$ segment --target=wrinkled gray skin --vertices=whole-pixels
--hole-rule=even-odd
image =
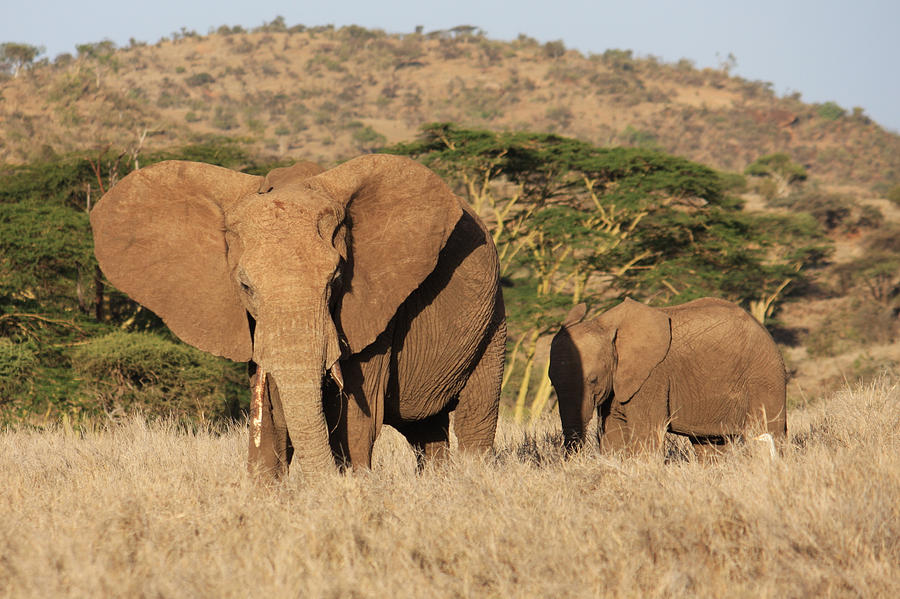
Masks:
[[[659,451],[665,431],[688,436],[701,458],[727,439],[748,431],[770,433],[776,440],[786,435],[786,375],[780,352],[768,332],[749,314],[731,302],[705,297],[682,305],[656,309],[628,299],[596,318],[584,322],[585,305],[575,306],[551,344],[550,377],[556,391],[566,446],[571,450],[581,446],[595,408],[599,418],[598,434],[602,451]]]
[[[259,391],[251,415],[249,469],[275,476],[285,474],[292,457],[304,472],[319,472],[339,466],[370,466],[372,447],[383,422],[397,427],[425,460],[447,449],[449,412],[455,409],[455,430],[462,450],[486,450],[492,445],[497,417],[506,331],[495,247],[481,222],[432,171],[407,158],[383,155],[362,156],[325,172],[308,162],[273,171],[263,178],[195,162],[167,161],[130,173],[101,199],[91,214],[97,259],[110,282],[159,315],[181,340],[207,351],[250,364],[251,385]]]

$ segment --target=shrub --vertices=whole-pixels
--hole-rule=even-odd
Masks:
[[[373,129],[373,128],[358,121],[353,121],[346,126],[352,131],[352,138],[357,148],[365,152],[371,152],[382,146],[386,143],[386,137]]]
[[[30,343],[16,343],[7,337],[0,337],[0,402],[5,402],[8,397],[22,388],[23,377],[32,372],[38,362],[34,345]]]
[[[845,115],[846,111],[837,104],[830,101],[817,106],[816,111],[819,117],[828,121],[833,121]]]
[[[624,145],[655,149],[659,149],[659,145],[657,136],[650,132],[641,130],[636,128],[631,125],[627,125],[625,129],[617,136],[622,141]]]
[[[561,40],[556,40],[545,43],[543,47],[543,53],[548,58],[555,59],[561,57],[565,54],[566,50],[565,43]]]
[[[202,72],[190,76],[185,79],[186,84],[192,87],[196,87],[202,85],[206,85],[214,82],[215,80],[213,76],[206,72]]]
[[[212,125],[219,129],[226,130],[236,129],[239,125],[235,109],[230,107],[217,106],[212,121]]]
[[[552,123],[554,128],[561,129],[567,128],[572,122],[575,116],[567,106],[555,106],[547,109],[546,114],[547,119]]]
[[[809,213],[819,222],[824,229],[831,231],[840,229],[851,232],[863,228],[876,229],[881,226],[884,219],[882,212],[876,207],[868,205],[859,205],[847,196],[835,193],[829,193],[811,190],[801,193],[793,194],[785,198],[771,200],[771,205],[777,207],[787,207],[794,211]]]
[[[887,191],[885,195],[886,199],[898,206],[900,206],[900,184],[896,184]]]
[[[836,356],[866,345],[891,343],[894,339],[897,320],[891,309],[870,300],[855,299],[846,308],[833,312],[819,328],[809,333],[805,341],[808,354],[812,357],[821,357]]]
[[[601,57],[602,62],[614,69],[618,70],[627,71],[634,70],[635,62],[633,55],[632,50],[611,49],[607,49]]]
[[[100,410],[126,412],[137,410],[156,415],[171,414],[186,418],[236,416],[239,412],[241,382],[226,361],[186,345],[170,341],[154,334],[115,332],[92,340],[76,348],[72,356],[74,370],[85,380],[85,389],[93,398],[95,407]]]

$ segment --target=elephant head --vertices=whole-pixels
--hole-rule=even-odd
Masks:
[[[323,379],[328,373],[341,385],[339,359],[362,350],[384,332],[398,307],[435,267],[438,256],[462,213],[459,201],[435,173],[407,158],[385,155],[362,156],[324,172],[308,162],[271,172],[265,179],[202,163],[167,161],[132,172],[106,194],[90,214],[97,258],[109,281],[161,317],[180,339],[201,349],[237,361],[253,360],[277,384],[296,460],[304,472],[334,468],[322,402]]]
[[[661,311],[627,298],[623,302],[594,319],[582,322],[587,311],[583,303],[572,309],[551,344],[549,375],[558,396],[558,404],[566,446],[570,450],[580,447],[593,410],[611,400],[625,404],[635,395],[654,369],[667,355],[671,342],[671,328],[668,316]]]

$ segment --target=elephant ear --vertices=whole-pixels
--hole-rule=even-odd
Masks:
[[[613,383],[613,390],[617,401],[623,403],[629,401],[645,382],[653,369],[666,357],[671,343],[671,326],[669,317],[663,312],[627,298],[622,303],[603,314],[599,319],[605,326],[613,327],[615,331],[615,345],[617,360]]]
[[[587,313],[587,307],[585,303],[579,303],[570,309],[563,323],[562,327],[569,327],[582,321]]]
[[[300,161],[288,167],[281,167],[269,171],[259,186],[258,193],[267,193],[278,187],[278,188],[301,181],[315,175],[322,173],[324,169],[316,163],[305,161]]]
[[[245,310],[234,287],[227,265],[223,208],[256,191],[262,178],[207,164],[184,161],[165,161],[132,172],[107,192],[92,210],[90,217],[97,258],[101,268],[112,284],[158,315],[180,339],[203,350],[238,361],[245,361],[251,358],[251,338]]]
[[[345,272],[344,289],[338,314],[341,329],[352,352],[359,352],[374,341],[386,327],[400,305],[436,267],[439,255],[463,213],[460,201],[440,178],[428,168],[408,158],[390,155],[369,155],[356,158],[307,180],[307,185],[329,195],[346,207],[345,223],[349,231],[349,265]]]

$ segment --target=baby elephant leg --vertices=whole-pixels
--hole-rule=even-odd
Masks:
[[[647,453],[660,455],[668,424],[668,409],[664,391],[656,392],[651,385],[646,385],[624,404],[613,400],[608,413],[604,416],[605,410],[599,410],[601,417],[600,448],[603,453],[623,451],[629,454]]]

